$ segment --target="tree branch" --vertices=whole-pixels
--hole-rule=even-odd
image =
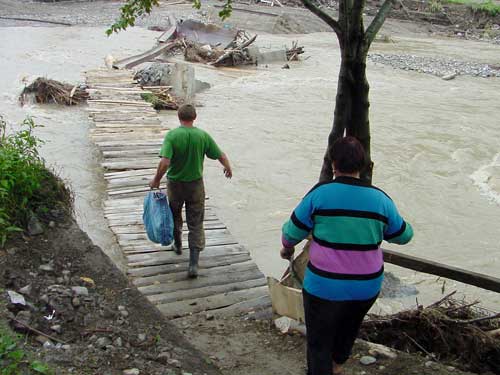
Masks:
[[[382,26],[388,14],[392,8],[396,1],[397,0],[385,0],[383,4],[373,20],[369,26],[366,30],[365,35],[365,51],[369,51],[368,50],[376,35]]]
[[[330,26],[335,32],[339,38],[339,40],[342,32],[342,28],[341,28],[339,23],[331,16],[322,10],[318,7],[310,0],[301,0],[301,1],[307,9],[317,16]]]

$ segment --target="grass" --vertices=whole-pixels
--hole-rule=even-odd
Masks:
[[[49,366],[37,360],[30,360],[25,352],[19,344],[20,336],[14,335],[5,327],[0,327],[0,375],[10,375],[33,374],[41,374],[48,375],[53,373]]]
[[[491,0],[482,1],[466,0],[445,0],[445,3],[465,5],[475,11],[484,12],[493,17],[497,16],[500,12],[500,4],[496,4]]]
[[[39,148],[44,142],[33,134],[37,126],[31,118],[27,118],[16,132],[7,133],[7,125],[2,116],[0,116],[0,248],[4,245],[7,239],[12,233],[22,231],[26,226],[32,215],[42,218],[47,217],[51,210],[63,208],[67,209],[71,207],[72,195],[61,180],[49,171],[39,153]]]

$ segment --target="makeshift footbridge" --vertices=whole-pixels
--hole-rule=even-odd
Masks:
[[[157,113],[150,104],[142,100],[141,94],[148,93],[137,85],[130,70],[96,70],[86,72],[86,80],[90,97],[88,104],[89,114],[96,126],[91,131],[91,137],[102,153],[102,165],[107,186],[107,196],[104,203],[104,211],[110,228],[115,235],[127,261],[127,272],[133,283],[163,314],[172,319],[208,311],[215,314],[232,315],[269,308],[271,303],[265,278],[251,258],[249,252],[233,238],[223,222],[218,218],[213,208],[207,203],[205,214],[206,249],[200,254],[199,275],[197,279],[187,279],[188,255],[186,248],[181,255],[177,255],[168,247],[163,247],[148,241],[142,221],[142,205],[144,196],[149,189],[148,184],[155,172],[158,161],[158,152],[168,128],[162,125]],[[187,245],[187,229],[184,228],[184,244]]]

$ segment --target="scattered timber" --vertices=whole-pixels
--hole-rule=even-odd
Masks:
[[[59,82],[55,80],[40,77],[24,88],[19,98],[20,103],[23,105],[30,100],[28,99],[33,96],[37,103],[52,103],[68,105],[74,105],[85,101],[89,96],[85,89],[78,86]]]

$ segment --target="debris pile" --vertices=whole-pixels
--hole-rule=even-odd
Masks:
[[[466,303],[450,298],[456,293],[454,292],[427,307],[419,306],[415,309],[403,311],[392,315],[386,316],[369,315],[370,319],[364,322],[360,332],[360,337],[371,342],[382,343],[396,349],[407,352],[419,352],[425,354],[436,361],[460,363],[464,370],[479,372],[487,372],[500,373],[500,314],[492,314],[475,307],[480,302]]]
[[[149,103],[153,104],[154,109],[159,110],[177,110],[183,101],[170,93],[170,87],[160,87],[152,89],[148,86],[148,90],[153,91],[152,93],[145,93],[141,94],[142,99]]]
[[[302,46],[299,47],[298,45],[298,41],[294,41],[292,44],[292,48],[286,50],[286,54],[288,62],[289,61],[298,61],[299,59],[299,55],[304,53],[304,47]]]
[[[86,92],[84,87],[59,82],[55,80],[39,77],[32,83],[24,88],[19,98],[21,106],[30,101],[33,96],[36,103],[52,103],[68,105],[73,105],[81,103],[88,99],[88,93]]]

